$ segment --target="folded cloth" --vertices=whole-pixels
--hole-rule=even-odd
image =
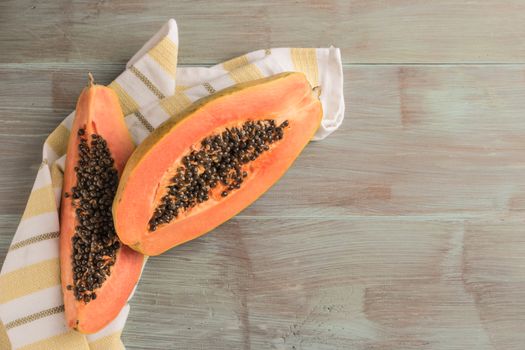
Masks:
[[[60,284],[59,253],[59,209],[64,161],[69,133],[74,116],[74,111],[49,135],[43,147],[43,159],[21,220],[9,249],[0,274],[0,349],[79,349],[124,349],[120,337],[129,312],[127,304],[114,321],[98,333],[86,336],[66,328],[64,320],[64,309]],[[119,97],[131,134],[137,144],[165,120],[173,116],[196,100],[232,85],[276,74],[285,71],[299,71],[305,74],[312,86],[320,86],[324,115],[320,129],[315,136],[315,140],[322,139],[338,128],[344,116],[343,84],[342,67],[339,49],[333,47],[321,49],[281,48],[255,51],[211,67],[177,67],[178,34],[176,22],[171,18],[131,59],[126,66],[126,70],[109,85]]]

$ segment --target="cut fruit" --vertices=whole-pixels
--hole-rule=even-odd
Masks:
[[[95,333],[113,320],[125,305],[140,276],[143,263],[144,256],[121,244],[115,232],[112,217],[111,206],[117,187],[119,177],[129,157],[134,149],[134,144],[128,132],[117,96],[111,89],[94,84],[91,75],[89,86],[83,90],[77,103],[76,114],[69,139],[65,166],[60,219],[60,250],[61,276],[67,326],[83,333]]]
[[[113,215],[116,231],[123,243],[147,255],[157,255],[175,246],[200,236],[224,222],[248,206],[267,190],[283,175],[315,133],[321,122],[322,108],[318,97],[302,73],[283,73],[272,77],[237,85],[198,101],[180,114],[164,123],[142,142],[130,158],[123,173],[113,205]]]

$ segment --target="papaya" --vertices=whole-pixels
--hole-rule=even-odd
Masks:
[[[186,109],[157,128],[139,145],[130,158],[123,172],[113,204],[113,217],[117,234],[123,243],[146,255],[158,255],[173,247],[203,235],[238,213],[253,202],[267,190],[284,174],[316,132],[322,119],[322,110],[317,91],[312,88],[303,74],[288,72],[262,79],[239,84],[197,101]]]
[[[116,94],[109,88],[94,84],[91,73],[89,84],[81,93],[76,105],[76,112],[68,142],[65,165],[60,214],[60,253],[61,283],[64,300],[66,322],[69,327],[84,333],[93,333],[98,331],[114,319],[126,303],[140,276],[144,257],[139,253],[122,244],[116,234],[112,218],[111,206],[117,189],[119,178],[128,159],[135,147],[124,121],[123,114]]]

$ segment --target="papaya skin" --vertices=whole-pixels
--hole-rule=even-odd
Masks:
[[[134,249],[146,255],[157,255],[173,247],[203,235],[228,220],[254,201],[271,187],[287,170],[318,129],[322,118],[322,108],[318,96],[318,91],[313,90],[302,73],[282,73],[266,78],[239,84],[197,101],[179,114],[165,122],[144,140],[130,158],[123,173],[113,204],[113,217],[117,233],[122,241]],[[197,214],[174,220],[156,232],[149,232],[144,220],[147,215],[151,215],[155,200],[150,195],[155,187],[159,187],[160,182],[153,182],[162,177],[162,173],[174,163],[160,165],[151,160],[164,156],[160,153],[171,151],[175,155],[181,149],[187,149],[207,136],[216,127],[225,127],[226,123],[263,119],[272,118],[278,123],[285,119],[290,121],[290,128],[278,146],[251,163],[258,172],[250,182],[250,175],[243,187],[218,203],[204,204],[197,210]],[[138,196],[137,203],[132,203],[131,195],[134,190]],[[137,184],[142,182],[148,185],[139,190]],[[145,166],[152,171],[148,173],[144,171]],[[176,134],[180,142],[173,141]],[[144,218],[138,218],[142,214]],[[159,153],[165,147],[164,151]]]
[[[61,200],[60,221],[60,248],[61,284],[64,300],[66,323],[68,327],[86,334],[95,333],[111,322],[119,313],[126,303],[141,274],[144,256],[125,246],[121,246],[117,253],[115,265],[111,269],[111,274],[103,283],[101,287],[96,289],[97,299],[85,303],[76,300],[73,290],[68,290],[67,285],[73,285],[72,256],[73,247],[72,241],[77,223],[74,206],[70,195],[65,196],[66,192],[71,194],[71,188],[77,184],[77,178],[74,168],[78,163],[79,157],[78,152],[79,138],[77,134],[79,129],[84,129],[89,140],[93,132],[102,136],[106,140],[114,161],[114,165],[120,176],[128,158],[135,148],[124,121],[123,114],[117,96],[111,89],[94,83],[93,77],[89,73],[89,84],[81,93],[77,102],[76,113],[69,138]]]

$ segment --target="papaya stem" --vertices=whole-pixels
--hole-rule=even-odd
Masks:
[[[318,98],[320,98],[322,91],[322,89],[320,85],[316,86],[311,90],[316,93]]]
[[[88,87],[91,87],[95,84],[94,79],[94,78],[91,72],[88,72],[88,79],[89,79],[88,83]]]

